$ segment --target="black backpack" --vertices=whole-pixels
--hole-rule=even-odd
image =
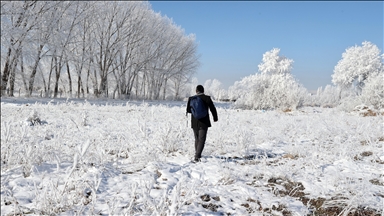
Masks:
[[[191,97],[190,102],[191,112],[194,117],[194,118],[198,119],[202,119],[203,118],[208,114],[207,108],[204,101],[198,96],[196,95]]]

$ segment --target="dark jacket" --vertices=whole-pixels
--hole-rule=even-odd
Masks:
[[[192,116],[194,115],[191,115],[191,128],[195,128],[204,127],[204,128],[211,127],[210,116],[209,118],[209,113],[208,111],[208,115],[205,117],[201,119],[197,119]],[[208,107],[213,116],[214,121],[217,121],[218,119],[217,111],[210,96],[204,94],[200,94],[199,96],[205,103],[208,110]],[[191,109],[190,104],[191,96],[189,99],[188,97],[187,108],[187,113],[191,113]]]

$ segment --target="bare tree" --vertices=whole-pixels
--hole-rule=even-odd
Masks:
[[[122,97],[124,95],[125,98],[130,98],[132,89],[140,71],[149,59],[148,58],[144,58],[140,49],[145,43],[144,36],[145,38],[145,19],[148,14],[148,8],[143,4],[138,4],[138,2],[130,2],[126,10],[129,11],[129,18],[125,27],[126,29],[125,31],[126,37],[124,40],[123,46],[119,53],[115,63],[116,67],[116,70],[114,70],[114,74],[116,81],[116,88],[118,92],[119,97]]]
[[[101,96],[108,97],[108,75],[112,73],[115,69],[116,65],[113,65],[115,59],[118,55],[123,45],[123,41],[127,36],[125,25],[128,20],[129,16],[129,11],[124,10],[124,2],[98,2],[97,5],[98,7],[103,8],[104,12],[97,15],[95,19],[95,24],[98,30],[94,32],[94,38],[97,43],[94,50],[95,54],[95,62],[99,73],[100,81],[98,90],[96,90],[97,96]]]
[[[198,65],[198,59],[196,51],[195,37],[185,36],[184,31],[171,20],[151,10],[149,2],[72,2],[68,1],[54,2],[41,2],[35,1],[13,2],[1,1],[1,36],[3,48],[1,54],[1,94],[5,95],[8,88],[8,95],[13,95],[14,86],[24,86],[27,95],[32,95],[33,91],[43,87],[46,96],[50,95],[53,87],[53,97],[57,97],[62,88],[71,95],[74,88],[77,97],[93,94],[97,97],[110,97],[109,91],[113,91],[113,97],[130,98],[133,92],[137,97],[152,99],[165,98],[169,90],[173,90],[178,98],[180,86],[188,80],[191,74],[195,72]]]
[[[88,63],[91,55],[90,53],[92,44],[91,32],[93,23],[92,24],[93,15],[95,11],[94,2],[77,2],[73,9],[72,15],[77,17],[74,27],[73,32],[73,41],[68,45],[69,53],[70,53],[67,57],[67,61],[66,66],[68,78],[69,92],[72,96],[72,84],[73,82],[70,69],[71,65],[75,68],[77,81],[76,96],[79,98],[82,93],[84,98],[84,88],[82,80],[82,73],[86,65],[86,61]]]
[[[9,96],[13,96],[14,81],[15,75],[15,71],[17,63],[18,58],[19,58],[24,41],[29,35],[31,30],[36,24],[37,16],[33,14],[33,9],[37,6],[37,1],[29,1],[19,2],[2,2],[1,7],[1,34],[2,46],[8,47],[6,55],[5,60],[4,66],[2,70],[1,89],[1,95],[5,95],[8,84],[11,90],[8,94]]]
[[[59,82],[62,69],[65,65],[67,69],[68,81],[71,84],[72,80],[70,74],[68,61],[70,61],[70,57],[73,53],[75,41],[74,40],[76,39],[75,34],[76,33],[75,28],[81,23],[84,16],[82,16],[85,10],[82,6],[82,2],[66,2],[60,9],[63,15],[61,20],[57,25],[55,38],[59,45],[55,47],[55,53],[57,54],[52,57],[55,58],[56,65],[55,69],[55,80],[54,97],[57,97],[59,90]],[[72,87],[71,85],[70,87],[69,91],[71,91]]]
[[[36,54],[29,78],[28,93],[29,96],[32,95],[34,84],[35,78],[40,61],[49,51],[48,43],[53,33],[53,27],[59,20],[57,16],[57,11],[53,9],[60,7],[61,3],[59,2],[41,2],[41,8],[44,8],[44,10],[39,10],[36,14],[39,20],[37,20],[36,29],[33,33],[34,40],[32,44],[35,44]],[[43,52],[44,47],[47,49]]]

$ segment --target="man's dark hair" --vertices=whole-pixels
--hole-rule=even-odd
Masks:
[[[196,91],[200,93],[204,93],[204,87],[202,85],[198,85],[196,88]]]

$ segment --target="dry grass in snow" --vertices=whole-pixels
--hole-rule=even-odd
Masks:
[[[383,117],[379,115],[363,117],[357,114],[341,112],[334,108],[306,108],[289,112],[270,111],[266,112],[232,109],[227,103],[217,103],[219,119],[209,130],[202,163],[190,163],[194,153],[193,136],[189,120],[185,115],[185,102],[137,102],[117,101],[51,100],[15,99],[1,98],[1,215],[25,214],[86,215],[177,215],[181,214],[194,215],[383,215],[384,186],[383,175],[384,153]]]

